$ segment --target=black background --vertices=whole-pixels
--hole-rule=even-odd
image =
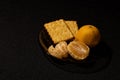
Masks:
[[[0,80],[53,80],[104,80],[120,80],[120,52],[119,48],[120,42],[120,34],[119,30],[120,24],[119,26],[120,18],[120,11],[118,2],[109,2],[91,1],[85,0],[87,1],[68,0],[70,1],[49,1],[46,0],[42,1],[6,1],[0,2]],[[44,55],[45,53],[40,49],[42,49],[39,44],[38,38],[40,30],[43,28],[43,24],[50,21],[55,20],[61,18],[71,20],[75,20],[79,21],[79,26],[81,26],[85,24],[92,24],[97,26],[101,32],[102,38],[108,45],[111,48],[112,52],[112,58],[110,63],[106,68],[94,73],[84,74],[78,73],[74,73],[66,71],[57,67],[48,60]]]

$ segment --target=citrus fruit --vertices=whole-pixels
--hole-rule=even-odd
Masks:
[[[56,44],[55,48],[52,44],[48,49],[48,51],[50,55],[54,57],[59,59],[66,58],[68,56],[67,43],[65,41],[61,41],[63,42],[58,42],[60,43]]]
[[[89,54],[89,50],[90,50],[88,46],[85,44],[81,42],[75,40],[71,42],[70,42],[67,47],[68,49],[68,51],[71,56],[72,57],[77,60],[82,60],[86,58],[87,58],[87,57]]]
[[[96,27],[92,25],[85,25],[81,27],[77,32],[75,36],[75,39],[79,41],[83,42],[89,46],[92,47],[94,47],[99,43],[100,39],[100,33],[97,27]]]

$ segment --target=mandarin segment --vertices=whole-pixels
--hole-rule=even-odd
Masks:
[[[67,43],[65,41],[61,41],[63,42],[60,42],[57,44],[56,45],[54,48],[52,44],[48,49],[49,54],[56,58],[60,59],[68,57]]]
[[[81,42],[77,41],[73,40],[75,41],[70,42],[67,47],[70,55],[75,59],[78,60],[82,60],[86,58],[87,58],[87,57],[89,54],[89,47],[85,44]]]

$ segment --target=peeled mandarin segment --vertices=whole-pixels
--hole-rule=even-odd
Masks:
[[[70,55],[75,59],[78,60],[82,60],[86,58],[87,58],[87,57],[89,54],[89,47],[85,44],[81,42],[77,41],[73,41],[69,43],[67,47]]]
[[[68,56],[67,43],[64,41],[63,41],[59,43],[55,46],[55,48],[58,54],[61,54],[62,57],[65,58]]]
[[[81,27],[77,32],[75,36],[75,39],[79,41],[83,42],[88,45],[88,46],[93,47],[97,45],[99,43],[100,39],[101,36],[99,31],[98,28],[94,27],[96,26],[90,25],[85,25]]]
[[[55,46],[55,49],[52,44],[48,49],[49,54],[56,58],[60,59],[65,58],[68,56],[67,43],[64,41],[60,42]]]
[[[58,54],[57,53],[57,52],[53,46],[52,44],[48,49],[48,51],[50,55],[59,59],[63,58]]]

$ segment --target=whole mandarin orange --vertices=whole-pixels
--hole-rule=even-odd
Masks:
[[[94,47],[99,43],[100,39],[101,36],[99,31],[98,28],[92,25],[85,25],[81,27],[77,32],[75,36],[75,39],[81,42],[83,42],[89,46],[92,47]]]

